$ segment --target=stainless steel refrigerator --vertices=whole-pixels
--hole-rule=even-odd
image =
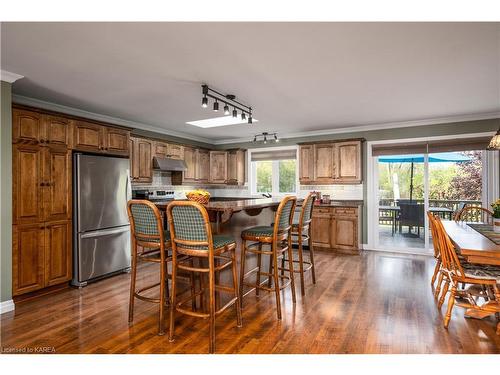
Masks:
[[[72,284],[76,286],[85,286],[87,282],[130,269],[130,227],[126,209],[127,201],[131,198],[130,169],[129,159],[115,157],[91,155],[75,153],[73,157],[74,176],[73,185],[73,217],[74,221],[73,244],[74,253],[73,262],[73,275]]]

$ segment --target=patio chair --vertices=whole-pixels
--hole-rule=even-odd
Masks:
[[[398,220],[399,224],[399,230],[401,234],[403,226],[409,226],[409,232],[411,227],[417,227],[418,236],[420,236],[420,228],[424,226],[424,205],[416,203],[399,202],[400,212]]]

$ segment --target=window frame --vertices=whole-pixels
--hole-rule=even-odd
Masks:
[[[272,147],[249,149],[247,159],[249,175],[249,184],[251,195],[256,196],[261,196],[263,193],[256,191],[257,186],[256,163],[252,161],[252,152],[272,151],[291,150],[296,150],[295,179],[295,191],[293,192],[279,193],[279,160],[272,161],[272,189],[271,193],[273,197],[283,197],[287,195],[297,195],[300,188],[299,181],[299,163],[298,156],[299,146],[280,146],[278,147]]]

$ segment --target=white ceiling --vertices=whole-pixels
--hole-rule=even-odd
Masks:
[[[281,134],[334,129],[392,122],[432,119],[451,116],[478,115],[500,111],[500,23],[3,23],[1,30],[1,69],[26,76],[14,84],[14,93],[20,95],[146,124],[167,132],[174,131],[219,142],[225,139],[246,138],[263,131],[277,131]],[[215,117],[215,112],[200,107],[202,82],[223,92],[235,94],[239,100],[252,106],[258,124],[204,129],[186,125],[186,121]]]

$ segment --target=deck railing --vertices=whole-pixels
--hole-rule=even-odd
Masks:
[[[445,207],[450,209],[454,212],[457,211],[461,203],[465,204],[468,206],[481,207],[483,202],[476,200],[449,200],[429,199],[429,207]],[[384,224],[389,225],[392,223],[393,217],[391,212],[386,210],[379,210],[379,224]],[[379,202],[379,206],[394,206],[398,203],[392,199],[380,199]],[[474,210],[468,221],[473,221],[477,222],[481,221],[481,214],[479,210],[477,212]],[[424,204],[424,199],[413,199],[412,202]]]

